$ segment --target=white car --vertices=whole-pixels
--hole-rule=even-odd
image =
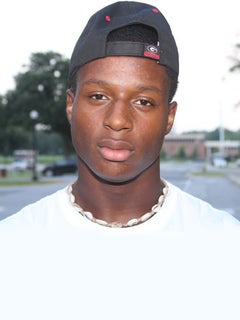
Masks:
[[[222,168],[227,166],[227,161],[223,158],[214,158],[213,160],[213,164],[214,166],[219,168],[222,167]]]
[[[14,160],[9,166],[9,169],[20,171],[24,171],[24,170],[28,169],[28,162],[26,160],[22,159],[16,159],[18,160]]]

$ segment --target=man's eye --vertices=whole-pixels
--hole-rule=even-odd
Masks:
[[[93,94],[95,95],[91,95],[90,97],[95,100],[106,100],[107,99],[104,95],[100,94]]]
[[[152,103],[148,100],[144,99],[140,99],[136,101],[137,106],[138,105],[147,106],[152,106]]]

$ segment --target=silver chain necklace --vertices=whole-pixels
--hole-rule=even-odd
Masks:
[[[91,221],[100,225],[112,228],[122,228],[131,227],[142,223],[148,220],[156,214],[162,206],[164,202],[168,192],[169,187],[165,181],[162,181],[164,185],[163,192],[163,193],[159,198],[157,203],[152,207],[150,211],[144,214],[140,217],[138,218],[134,218],[130,219],[127,223],[122,223],[117,221],[109,223],[106,221],[99,219],[95,218],[92,213],[88,211],[84,211],[75,201],[75,197],[72,192],[72,184],[69,185],[67,190],[69,195],[70,201],[73,206],[76,207],[80,214],[84,217],[85,217]]]

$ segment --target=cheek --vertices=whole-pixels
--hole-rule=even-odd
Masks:
[[[82,107],[75,106],[73,107],[72,118],[72,125],[74,132],[80,131],[87,132],[94,128],[95,119],[94,118],[94,113],[88,113],[86,109]]]
[[[147,156],[147,158],[154,158],[159,155],[160,150],[163,143],[163,141],[165,134],[165,125],[164,125],[160,122],[153,122],[151,125],[142,127],[141,131],[140,129],[139,131],[138,138],[137,138],[141,145],[140,146],[140,152],[144,152]]]
[[[96,112],[87,112],[87,109],[81,108],[81,110],[76,107],[73,111],[73,115],[71,125],[72,142],[75,149],[78,154],[83,156],[84,153],[85,155],[89,154],[93,154],[95,142],[100,133],[100,128],[101,124],[100,120],[97,116]]]
[[[87,140],[89,136],[89,132],[91,132],[91,127],[89,119],[86,116],[82,111],[80,115],[80,112],[76,109],[78,108],[74,108],[72,115],[71,128],[72,138],[74,146],[76,147],[76,145],[82,144]]]
[[[143,140],[143,143],[150,143],[157,144],[164,138],[166,130],[167,124],[167,118],[160,120],[156,120],[160,118],[156,117],[153,120],[146,123],[145,122],[141,129],[141,130],[138,131]]]

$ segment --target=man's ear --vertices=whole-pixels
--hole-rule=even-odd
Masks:
[[[177,109],[177,102],[173,101],[175,102],[173,102],[169,104],[168,117],[167,125],[166,129],[165,134],[168,134],[170,132],[173,125]]]
[[[72,117],[72,111],[74,99],[74,94],[69,88],[67,91],[66,109],[66,111],[67,117],[69,122],[71,123]]]

